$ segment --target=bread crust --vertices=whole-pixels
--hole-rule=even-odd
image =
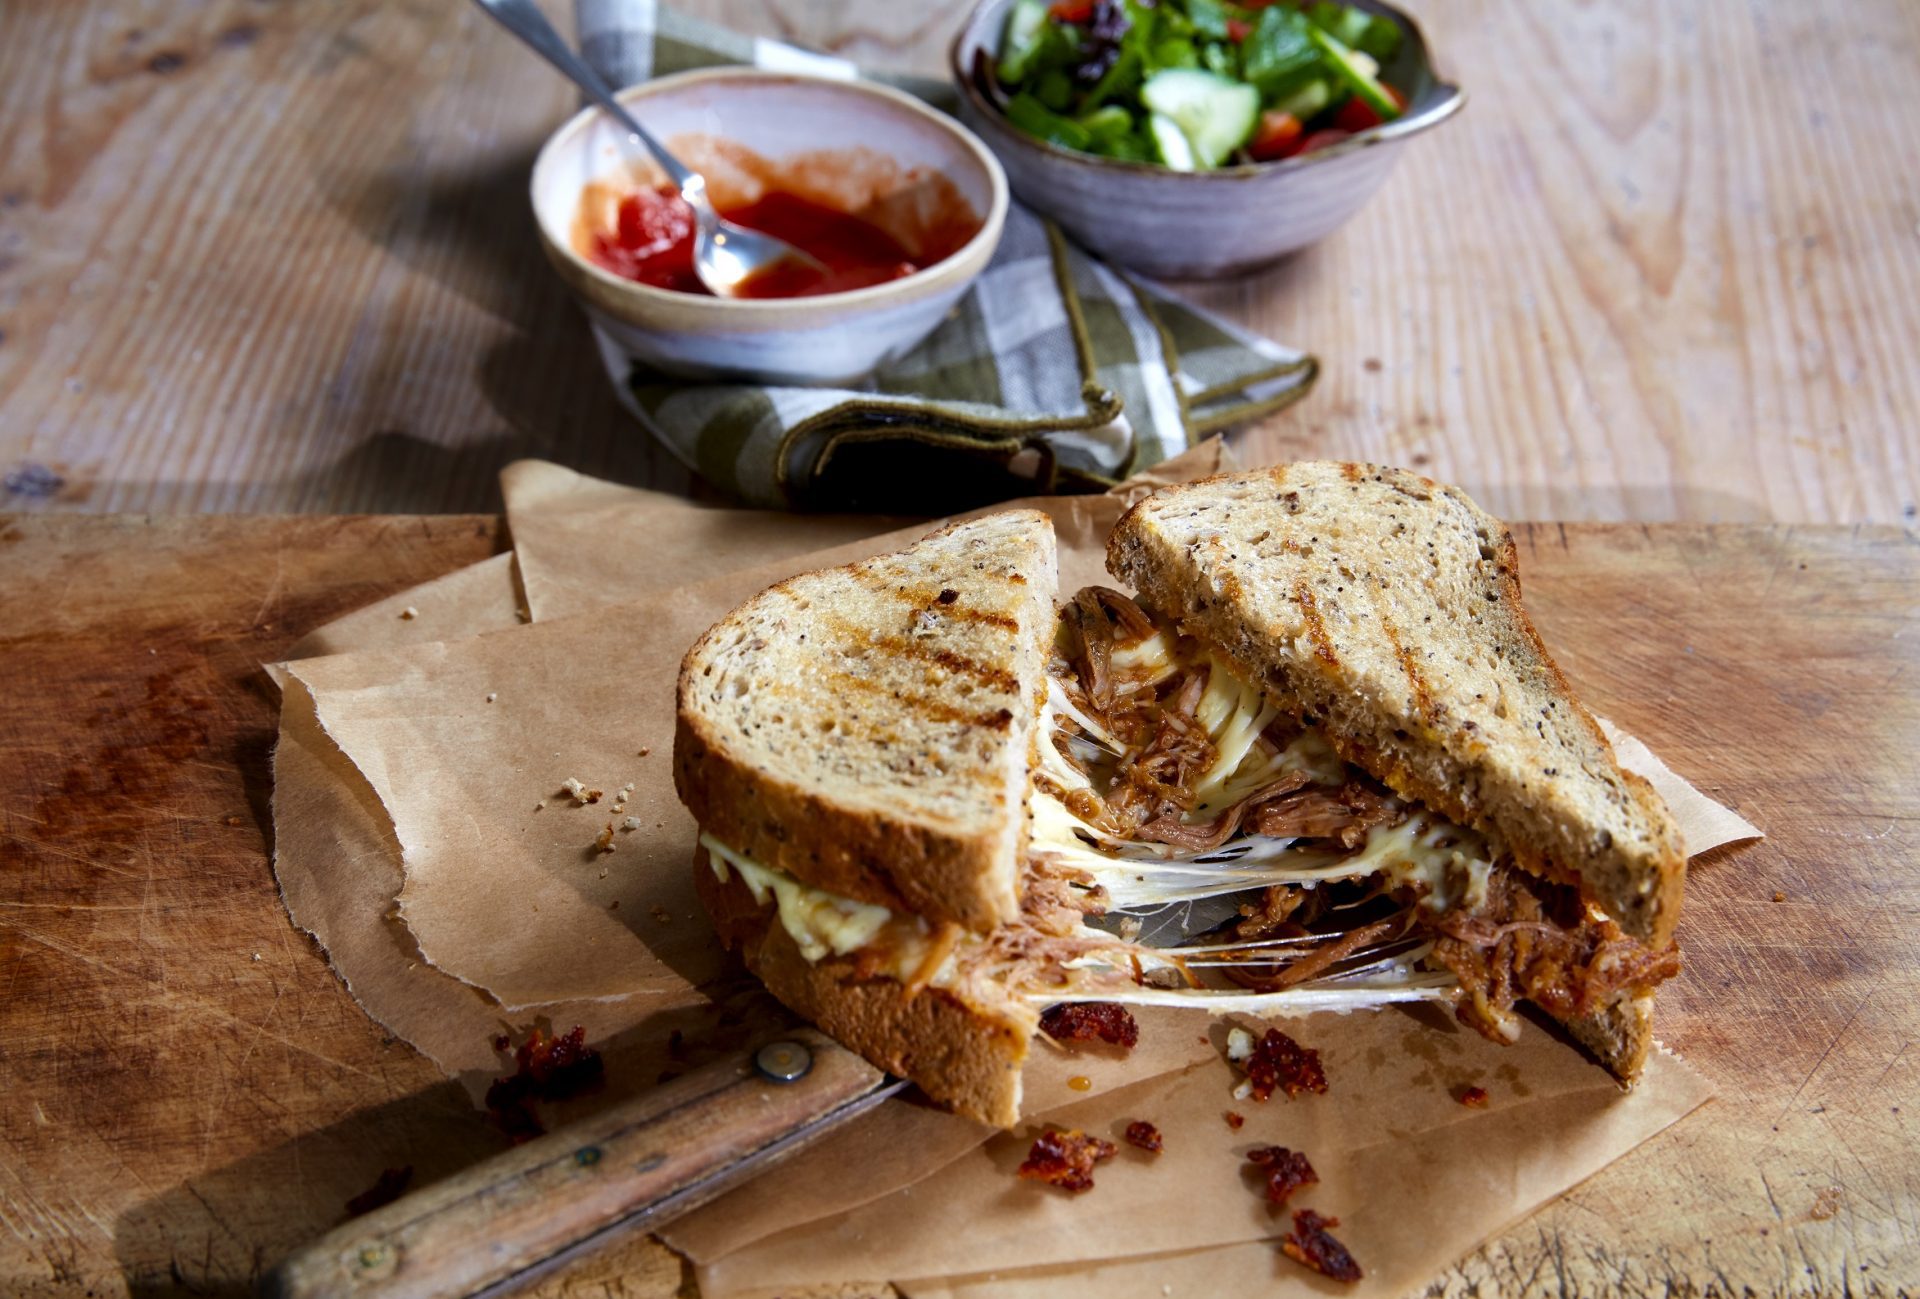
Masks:
[[[1686,851],[1664,805],[1643,778],[1620,769],[1608,742],[1548,652],[1523,607],[1516,546],[1510,531],[1460,492],[1408,471],[1366,464],[1320,462],[1204,479],[1148,496],[1127,511],[1108,540],[1108,568],[1188,632],[1206,640],[1277,705],[1294,715],[1316,717],[1337,753],[1404,796],[1493,837],[1521,867],[1551,879],[1576,884],[1628,933],[1655,947],[1671,942],[1684,890]],[[1486,605],[1519,643],[1526,665],[1581,746],[1603,758],[1607,776],[1645,832],[1629,843],[1606,831],[1555,824],[1527,795],[1502,786],[1462,753],[1473,750],[1474,702],[1429,694],[1417,657],[1389,624],[1380,629],[1407,672],[1409,707],[1383,722],[1380,703],[1359,699],[1319,601],[1325,588],[1322,564],[1298,538],[1284,538],[1290,557],[1275,567],[1304,574],[1284,597],[1304,629],[1299,642],[1282,644],[1245,611],[1254,594],[1243,584],[1236,554],[1202,559],[1162,530],[1158,517],[1222,489],[1260,498],[1246,509],[1285,528],[1284,512],[1267,503],[1347,488],[1360,497],[1362,484],[1418,501],[1440,498],[1472,522],[1482,550],[1473,582],[1489,584]]]
[[[726,947],[739,951],[748,967],[783,1004],[890,1074],[911,1079],[928,1097],[961,1115],[997,1127],[1010,1128],[1019,1120],[1022,1074],[1034,1026],[1032,1011],[1012,1002],[1000,1013],[968,1005],[941,988],[927,988],[914,995],[890,976],[860,977],[851,957],[828,956],[810,963],[778,920],[772,903],[758,904],[737,872],[722,882],[701,848],[694,861],[696,889]]]

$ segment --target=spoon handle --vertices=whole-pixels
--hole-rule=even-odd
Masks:
[[[696,174],[683,165],[621,105],[603,79],[570,47],[531,0],[475,0],[488,13],[571,80],[646,147],[676,186],[683,190],[703,184]]]

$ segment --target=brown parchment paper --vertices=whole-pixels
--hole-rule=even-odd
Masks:
[[[650,1040],[635,1058],[652,1068],[668,1022],[711,1026],[711,1005],[693,985],[717,966],[685,883],[693,829],[672,797],[666,764],[673,670],[683,647],[736,602],[789,573],[858,557],[915,539],[931,524],[801,557],[779,549],[780,528],[758,526],[765,547],[727,552],[765,562],[594,616],[522,628],[511,570],[500,556],[434,584],[470,602],[468,626],[496,633],[453,643],[402,645],[430,624],[450,638],[461,635],[460,601],[429,605],[410,593],[383,604],[418,608],[415,620],[387,611],[332,626],[311,643],[332,650],[358,638],[391,646],[378,652],[294,664],[276,811],[282,880],[295,920],[314,931],[368,1011],[476,1088],[499,1066],[486,1039],[504,1023],[585,1023],[591,1036],[625,1047]],[[766,1185],[749,1185],[679,1226],[676,1242],[700,1258],[723,1259],[767,1235],[860,1206],[977,1149],[986,1131],[922,1107],[893,1103]],[[614,588],[599,579],[610,554],[668,559],[700,571],[649,501],[598,493],[606,533],[586,539],[532,525],[540,558],[529,565],[524,544],[513,562],[545,575],[551,608],[566,609]],[[1095,1080],[1094,1095],[1214,1053],[1175,1032],[1153,1035],[1130,1067],[1078,1066],[1037,1054],[1028,1112],[1044,1112],[1074,1097],[1063,1081],[1075,1067]],[[1121,503],[1080,497],[1045,503],[1061,528],[1064,590],[1103,577],[1098,549]],[[636,786],[620,816],[640,815],[644,829],[616,834],[613,854],[586,853],[626,781]],[[536,473],[533,517],[566,513],[553,477]],[[602,802],[577,809],[557,793],[567,775],[604,790]],[[1228,466],[1214,449],[1189,460],[1201,473]],[[673,503],[674,516],[735,514]],[[714,537],[693,528],[691,547],[711,546]],[[535,894],[517,913],[499,901]]]
[[[733,569],[750,568],[782,556],[810,553],[911,525],[918,520],[910,516],[789,514],[777,511],[707,508],[678,496],[596,480],[550,462],[523,459],[502,469],[501,485],[531,614],[536,621],[560,618],[627,601]]]
[[[1321,1051],[1331,1090],[1324,1096],[1237,1102],[1230,1095],[1236,1075],[1218,1058],[1051,1113],[1047,1120],[1114,1140],[1122,1149],[1096,1172],[1096,1188],[1077,1197],[1016,1179],[1015,1171],[1040,1123],[996,1136],[925,1181],[846,1213],[771,1237],[697,1269],[703,1297],[719,1299],[801,1285],[865,1278],[894,1280],[1017,1271],[1258,1241],[1286,1231],[1288,1217],[1272,1213],[1244,1163],[1245,1150],[1274,1143],[1307,1153],[1321,1182],[1298,1193],[1291,1208],[1310,1206],[1342,1220],[1341,1236],[1387,1294],[1429,1276],[1476,1243],[1702,1103],[1709,1091],[1698,1075],[1670,1056],[1658,1054],[1636,1092],[1625,1096],[1609,1075],[1545,1031],[1531,1031],[1504,1049],[1455,1024],[1446,1011],[1429,1009],[1294,1019],[1285,1029]],[[1267,1269],[1259,1291],[1220,1286],[1207,1253],[1204,1274],[1216,1294],[1260,1292],[1291,1280],[1309,1294],[1317,1283],[1288,1263]],[[1125,1146],[1121,1133],[1137,1117],[1160,1127],[1166,1150],[1155,1157]],[[1486,1110],[1468,1109],[1456,1097],[1471,1084],[1490,1092]],[[1143,1274],[1155,1289],[1177,1271],[1163,1262]],[[1237,1133],[1222,1118],[1229,1108],[1246,1116]],[[992,1292],[983,1279],[961,1289]]]
[[[1391,1299],[1417,1291],[1481,1242],[1505,1230],[1697,1107],[1708,1095],[1699,1076],[1669,1055],[1653,1059],[1636,1095],[1625,1098],[1610,1084],[1502,1105],[1497,1094],[1490,1111],[1402,1136],[1391,1132],[1332,1161],[1310,1154],[1323,1182],[1299,1193],[1294,1202],[1340,1219],[1335,1235],[1351,1248],[1366,1274],[1358,1285],[1337,1286],[1307,1273],[1280,1253],[1274,1240],[1287,1230],[1289,1213],[1272,1216],[1263,1239],[1151,1256],[1115,1256],[946,1279],[903,1280],[898,1287],[913,1299],[1034,1299],[1069,1292],[1100,1295],[1102,1299],[1163,1299],[1167,1296],[1343,1294],[1368,1299]],[[1224,1182],[1163,1188],[1154,1209],[1185,1199],[1203,1199],[1222,1210],[1237,1197],[1259,1204],[1258,1194],[1228,1172]],[[1241,1138],[1258,1125],[1251,1116]],[[1251,1141],[1232,1148],[1236,1158]]]
[[[547,462],[528,460],[507,466],[501,481],[519,571],[534,620],[565,617],[648,595],[731,570],[754,569],[787,557],[810,555],[806,567],[818,567],[813,559],[883,533],[914,539],[938,524],[914,518],[871,515],[800,515],[777,512],[704,508],[679,497],[603,482]],[[1126,502],[1153,488],[1238,468],[1223,439],[1215,436],[1179,456],[1152,466],[1116,491]],[[974,511],[979,514],[1034,502],[1018,501]],[[859,558],[868,553],[855,545],[848,558]],[[1104,498],[1082,497],[1071,500],[1094,503]]]

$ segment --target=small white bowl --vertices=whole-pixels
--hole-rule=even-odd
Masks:
[[[720,299],[648,286],[615,275],[590,262],[577,247],[583,195],[593,182],[657,183],[658,173],[633,160],[634,147],[599,109],[586,109],[562,126],[543,147],[534,165],[530,192],[545,253],[604,335],[638,364],[685,377],[802,385],[849,384],[909,350],[931,332],[988,263],[1000,238],[1009,201],[1005,174],[991,152],[964,127],[904,93],[879,85],[744,68],[714,68],[671,75],[623,90],[617,97],[658,137],[695,169],[726,172],[725,149],[740,146],[775,164],[831,150],[849,160],[849,185],[872,197],[899,196],[927,186],[949,185],[982,221],[979,231],[952,255],[901,279],[853,291],[790,299]],[[716,191],[727,182],[709,173]]]
[[[1408,138],[1451,117],[1465,103],[1462,92],[1433,71],[1422,33],[1408,16],[1377,0],[1357,0],[1361,7],[1393,19],[1406,33],[1401,49],[1387,71],[1411,99],[1407,112],[1395,120],[1318,151],[1279,162],[1229,166],[1206,172],[1179,172],[1154,164],[1109,159],[1056,146],[1022,132],[982,93],[973,76],[977,56],[997,54],[1010,0],[980,0],[952,45],[950,57],[962,120],[979,133],[1003,162],[1019,200],[1054,220],[1079,243],[1122,267],[1160,278],[1218,278],[1257,269],[1324,237],[1350,218],[1382,184]]]

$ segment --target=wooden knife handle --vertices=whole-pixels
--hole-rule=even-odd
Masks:
[[[441,1297],[504,1291],[559,1266],[627,1227],[658,1225],[699,1205],[889,1095],[900,1086],[863,1059],[813,1030],[795,1029],[757,1050],[705,1067],[568,1128],[544,1135],[345,1224],[281,1262],[263,1281],[263,1294],[291,1299],[318,1299],[322,1296]]]

